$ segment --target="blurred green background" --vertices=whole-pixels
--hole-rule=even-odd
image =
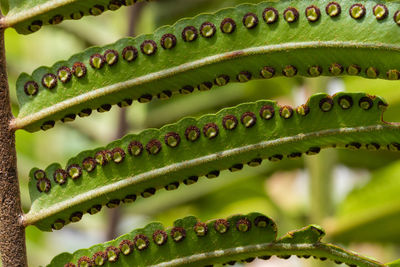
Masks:
[[[400,257],[400,155],[389,152],[350,151],[329,149],[315,156],[292,160],[286,159],[279,163],[264,162],[259,168],[245,167],[243,171],[235,173],[222,172],[221,176],[214,180],[201,179],[198,183],[188,187],[184,185],[172,192],[159,191],[154,197],[112,210],[106,208],[94,216],[85,215],[80,223],[69,225],[62,230],[52,233],[44,233],[33,227],[27,227],[27,247],[30,266],[46,265],[56,255],[64,251],[72,251],[105,241],[155,220],[170,226],[174,220],[189,215],[195,215],[204,220],[253,211],[263,212],[277,221],[280,235],[313,222],[322,226],[327,230],[326,241],[335,242],[353,250],[384,262],[392,261]],[[386,121],[400,121],[400,83],[395,81],[370,80],[354,77],[334,78],[321,77],[312,79],[296,78],[278,78],[266,81],[252,81],[245,84],[232,84],[206,92],[198,92],[182,97],[178,96],[166,101],[155,100],[149,104],[134,103],[132,107],[121,109],[115,106],[110,112],[100,115],[96,112],[90,117],[67,124],[58,123],[53,130],[31,134],[23,131],[16,132],[19,174],[24,212],[31,206],[28,191],[28,172],[33,167],[43,168],[53,162],[65,163],[67,159],[83,150],[103,145],[126,133],[137,132],[150,127],[158,127],[186,116],[197,116],[203,113],[215,112],[221,108],[259,99],[276,99],[284,104],[298,105],[304,103],[308,96],[316,92],[361,91],[382,96],[388,100],[389,108],[384,117]],[[19,35],[12,29],[6,30],[6,47],[10,87],[14,114],[19,113],[15,93],[15,81],[21,72],[31,73],[34,69],[42,65],[50,65],[90,46],[111,43],[128,35],[150,33],[159,26],[173,23],[180,18],[235,5],[242,2],[238,0],[165,0],[140,4],[96,17],[86,17],[79,21],[67,21],[58,26],[46,27],[37,33],[26,36]],[[255,261],[246,266],[330,266],[329,264],[311,260],[306,261],[291,257],[288,261],[274,257],[267,261]]]

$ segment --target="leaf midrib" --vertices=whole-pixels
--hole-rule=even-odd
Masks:
[[[381,44],[350,42],[330,41],[320,42],[318,41],[300,42],[262,46],[233,51],[210,56],[191,62],[186,63],[178,66],[166,69],[122,82],[103,87],[68,99],[51,106],[43,109],[38,112],[19,118],[18,117],[11,121],[10,128],[14,130],[23,128],[30,124],[55,114],[63,110],[85,102],[94,99],[142,84],[149,83],[153,81],[174,76],[174,75],[223,61],[267,53],[309,48],[358,48],[400,51],[400,46],[391,44]]]
[[[400,126],[385,124],[374,125],[357,127],[350,127],[330,129],[306,133],[302,133],[292,136],[284,137],[272,140],[263,141],[258,143],[230,149],[218,152],[201,157],[173,164],[146,172],[137,175],[123,180],[94,189],[58,203],[49,207],[42,209],[38,212],[29,212],[22,217],[22,222],[25,226],[30,225],[60,212],[72,206],[76,206],[84,202],[108,193],[110,193],[132,185],[144,182],[159,176],[165,175],[169,173],[197,166],[217,160],[252,151],[281,145],[287,143],[304,141],[311,139],[325,137],[340,134],[346,134],[376,131],[382,131],[386,129],[399,129]]]

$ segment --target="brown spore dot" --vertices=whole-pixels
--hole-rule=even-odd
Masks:
[[[182,32],[182,39],[186,42],[191,42],[196,40],[198,36],[198,32],[196,28],[192,26],[188,26],[184,28]]]
[[[93,7],[89,9],[89,13],[94,16],[97,16],[103,13],[105,9],[102,5],[94,5]]]
[[[344,70],[343,66],[342,65],[337,63],[333,63],[329,68],[329,71],[332,75],[337,76],[342,74]]]
[[[395,69],[390,69],[392,70],[388,70],[386,74],[387,78],[390,80],[398,80],[400,77],[400,73],[399,71]]]
[[[366,13],[366,10],[363,4],[357,3],[358,4],[354,4],[350,7],[349,12],[350,16],[355,19],[360,19],[364,17]]]
[[[214,123],[207,123],[203,128],[203,134],[209,139],[213,139],[218,136],[219,130],[218,126]]]
[[[148,198],[152,196],[156,193],[156,189],[154,188],[150,188],[146,189],[143,193],[142,191],[141,195],[143,198]]]
[[[60,67],[57,72],[58,79],[63,83],[66,83],[70,81],[72,77],[72,73],[71,69],[65,66],[61,67]]]
[[[220,172],[219,170],[213,170],[215,171],[211,171],[205,175],[206,177],[210,179],[217,178],[219,176]]]
[[[308,115],[310,111],[310,109],[308,105],[307,104],[303,104],[299,106],[296,109],[296,111],[299,115],[304,116]]]
[[[48,121],[44,122],[40,128],[45,131],[50,129],[54,127],[55,123],[55,121]]]
[[[134,248],[134,243],[130,240],[123,240],[119,245],[119,249],[125,256],[129,255],[133,252]]]
[[[128,146],[128,151],[130,155],[135,156],[139,156],[141,155],[143,150],[143,146],[141,142],[137,141],[131,141],[129,145]]]
[[[207,224],[201,222],[197,222],[193,228],[194,231],[198,237],[202,237],[206,235],[208,231],[208,227]]]
[[[210,38],[214,36],[216,32],[216,28],[214,24],[210,22],[204,22],[200,27],[200,33],[203,37],[208,38]]]
[[[56,230],[60,230],[61,229],[65,226],[65,221],[61,219],[58,219],[51,225],[52,229]],[[79,267],[79,264],[78,265]]]
[[[287,77],[293,77],[297,75],[297,69],[296,67],[292,65],[287,65],[289,66],[285,66],[282,71],[282,74]]]
[[[154,55],[157,51],[157,45],[155,41],[151,40],[144,40],[140,47],[142,53],[149,56],[150,55]]]
[[[100,53],[95,53],[90,57],[89,62],[92,68],[95,69],[100,69],[104,66],[105,60],[103,56],[104,55],[98,54]]]
[[[376,151],[380,149],[380,145],[376,143],[369,143],[371,144],[367,144],[366,147],[368,150],[372,151]]]
[[[67,172],[65,170],[61,169],[57,169],[53,174],[53,178],[55,182],[61,185],[66,183],[68,176]]]
[[[393,17],[394,22],[398,25],[400,26],[400,10],[399,10],[397,11],[396,11]]]
[[[285,105],[286,106],[281,106],[279,110],[279,113],[282,118],[287,119],[291,118],[293,114],[293,108],[289,106]]]
[[[33,96],[37,94],[39,90],[39,85],[34,81],[29,81],[24,84],[24,90],[25,94],[29,96]]]
[[[275,113],[274,107],[271,105],[263,105],[265,106],[261,107],[259,114],[261,118],[266,119],[264,120],[269,120],[273,118]]]
[[[330,112],[328,111],[332,110],[334,103],[332,99],[333,98],[327,97],[322,99],[321,99],[319,103],[319,105],[320,109],[324,112]]]
[[[252,29],[256,27],[258,25],[259,21],[259,20],[256,14],[252,13],[249,13],[245,14],[242,20],[243,25],[248,29]]]
[[[94,158],[97,164],[101,166],[105,166],[109,161],[107,155],[107,151],[103,150],[101,151],[96,152]]]
[[[180,242],[184,240],[186,236],[186,232],[184,228],[180,227],[174,227],[173,229],[172,227],[170,234],[172,239],[176,242]]]
[[[74,121],[76,117],[76,114],[69,114],[67,115],[60,120],[64,123],[69,122],[70,122]]]
[[[134,244],[136,248],[140,251],[145,250],[149,245],[149,241],[148,237],[142,234],[139,234],[134,237]]]
[[[262,15],[264,20],[267,24],[272,24],[278,21],[279,17],[279,13],[278,12],[275,8],[271,7],[267,7],[269,8],[265,8]]]
[[[379,70],[373,67],[369,67],[365,69],[365,73],[368,78],[377,78],[379,75]]]
[[[101,105],[98,109],[97,107],[97,111],[100,113],[103,113],[108,111],[111,110],[112,106],[109,104],[105,104]]]
[[[86,67],[83,63],[79,62],[75,62],[73,65],[72,70],[73,73],[77,78],[81,78],[85,76],[87,72],[87,68]]]
[[[112,246],[108,246],[105,251],[107,256],[108,261],[111,262],[117,262],[119,257],[120,252],[119,248]]]
[[[234,20],[231,18],[226,18],[221,22],[220,27],[221,31],[224,33],[229,34],[234,32],[236,28],[236,24]]]
[[[262,163],[262,159],[260,158],[257,158],[253,159],[247,163],[248,165],[252,167],[256,167],[258,166]]]
[[[364,110],[368,110],[372,108],[373,106],[373,102],[371,98],[367,97],[362,97],[359,101],[359,106]]]
[[[127,107],[131,105],[132,105],[133,101],[132,99],[126,98],[116,104],[121,108]]]
[[[345,145],[346,148],[354,150],[360,149],[362,145],[360,143],[356,142],[352,142],[350,143]]]
[[[93,262],[92,259],[86,256],[83,256],[79,258],[77,263],[78,265],[78,267],[88,267],[93,266]]]
[[[66,267],[76,267],[76,265],[72,263],[67,263],[63,266]]]
[[[350,64],[352,65],[349,65],[347,69],[347,73],[350,75],[358,75],[361,71],[361,67],[355,64]]]
[[[106,203],[106,206],[109,208],[115,208],[119,206],[120,204],[120,200],[118,199],[114,199],[110,200],[110,201]]]
[[[197,140],[200,136],[200,129],[197,127],[193,125],[188,127],[187,127],[185,131],[185,136],[187,140],[193,142]]]
[[[315,155],[319,153],[321,149],[320,147],[310,147],[306,152],[307,155]]]
[[[145,94],[141,96],[140,96],[138,100],[139,103],[147,103],[151,101],[153,97],[151,94]]]
[[[350,109],[353,105],[353,101],[352,97],[348,95],[344,95],[344,96],[339,97],[338,102],[339,106],[343,109],[345,110]]]
[[[233,130],[237,127],[238,123],[238,122],[237,118],[233,115],[227,115],[223,117],[222,124],[224,128],[224,129],[229,130]]]
[[[166,232],[162,230],[156,230],[153,234],[153,240],[156,245],[161,246],[165,244],[167,242],[168,236]]]
[[[302,153],[300,152],[293,152],[287,155],[289,156],[286,156],[290,159],[296,159],[301,157]]]
[[[137,197],[135,194],[133,194],[129,195],[125,196],[125,198],[121,201],[124,201],[122,202],[126,204],[128,203],[132,203],[136,201]]]
[[[375,16],[377,20],[381,20],[385,19],[388,15],[388,13],[389,13],[387,8],[386,5],[382,4],[378,4],[373,7],[373,13]]]
[[[83,213],[81,212],[77,212],[73,213],[70,217],[70,221],[73,222],[78,222],[82,219]]]
[[[198,176],[192,176],[188,177],[189,178],[183,180],[183,183],[186,185],[191,185],[197,182],[198,180]]]
[[[241,122],[246,128],[250,128],[254,126],[255,125],[257,120],[256,115],[252,112],[248,112],[250,111],[243,113],[241,117]]]
[[[166,90],[162,91],[163,92],[157,94],[157,97],[162,100],[166,100],[171,98],[172,96],[172,92],[168,90]]]
[[[237,76],[237,81],[242,83],[250,81],[252,77],[252,74],[248,71],[241,71]]]
[[[224,219],[219,219],[214,222],[214,228],[218,233],[222,234],[226,233],[229,229],[230,225],[229,221],[228,221]]]
[[[162,147],[161,143],[160,141],[156,139],[151,139],[146,145],[146,149],[149,154],[154,155],[158,154],[161,151]]]
[[[224,75],[221,75],[216,78],[215,77],[214,83],[219,86],[223,86],[229,83],[230,79],[231,78],[227,75],[223,74]]]
[[[244,259],[243,261],[249,263],[253,262],[255,259],[256,258],[246,258],[248,259]]]
[[[273,224],[273,221],[269,218],[265,216],[261,215],[259,216],[257,216],[254,220],[254,224],[256,227],[263,228],[267,228],[268,226]]]
[[[173,34],[169,33],[163,35],[160,42],[162,47],[165,49],[171,49],[175,47],[177,42],[177,38]]]
[[[86,117],[91,115],[92,111],[91,109],[84,109],[82,110],[77,114],[81,117]]]
[[[184,95],[186,95],[192,93],[194,91],[194,87],[189,85],[185,85],[187,86],[184,86],[180,89],[179,90],[180,93]]]
[[[51,73],[47,73],[49,74],[45,74],[42,78],[42,84],[45,88],[52,89],[57,86],[57,79],[56,75],[55,75]]]
[[[325,10],[327,15],[329,15],[331,17],[336,17],[340,15],[341,11],[341,6],[336,2],[331,2],[326,6]]]
[[[283,159],[283,155],[279,154],[276,154],[271,156],[267,159],[272,162],[277,162],[282,160]]]
[[[106,253],[102,251],[99,251],[94,254],[93,253],[92,260],[94,264],[94,266],[102,266],[106,263],[107,259],[107,255]]]
[[[38,20],[35,21],[34,20],[28,28],[31,32],[35,32],[39,30],[42,27],[43,23],[42,21]]]
[[[204,82],[200,84],[197,87],[199,91],[207,91],[211,90],[211,89],[213,86],[214,85],[210,82]]]
[[[103,56],[103,59],[104,57],[106,63],[110,66],[111,66],[115,65],[118,61],[119,57],[119,55],[117,51],[112,49],[107,49],[109,50],[106,50]]]
[[[49,21],[49,24],[54,25],[60,24],[64,19],[65,18],[61,15],[57,15],[53,16]]]
[[[239,219],[236,224],[236,229],[240,232],[248,232],[251,228],[251,222],[246,218],[241,218],[243,219]]]
[[[118,164],[124,161],[125,157],[125,151],[121,148],[118,147],[111,150],[112,158],[113,161]]]
[[[138,51],[135,47],[131,46],[128,46],[124,48],[122,52],[122,57],[125,61],[130,62],[134,61],[138,56]]]
[[[172,182],[165,186],[165,189],[168,191],[170,191],[178,189],[179,185],[179,182]]]
[[[42,179],[37,180],[37,182],[36,186],[39,192],[44,192],[46,193],[50,191],[51,187],[51,183],[49,179],[45,178],[40,178]]]
[[[278,258],[284,259],[288,259],[292,256],[290,255],[277,255]]]
[[[289,23],[293,23],[297,21],[299,17],[299,13],[296,8],[292,7],[288,7],[284,12],[283,15],[284,19]]]
[[[311,22],[315,22],[319,20],[321,14],[320,10],[317,6],[313,5],[310,6],[305,9],[305,13],[307,20]]]
[[[317,66],[312,66],[308,68],[308,74],[312,77],[317,77],[321,75],[323,70],[322,71],[322,67],[315,65]]]
[[[82,168],[77,164],[72,164],[68,166],[66,172],[67,170],[68,175],[74,180],[80,178],[82,174]]]
[[[234,164],[231,168],[230,166],[229,171],[234,172],[239,171],[243,169],[243,164],[239,163],[240,164]]]
[[[82,18],[84,16],[84,12],[80,11],[76,11],[78,12],[73,12],[75,13],[70,14],[70,18],[74,20],[78,20]]]
[[[177,147],[179,144],[181,140],[179,134],[174,132],[169,132],[164,136],[164,140],[165,144],[169,146],[170,147]]]
[[[261,69],[260,74],[261,76],[266,79],[270,79],[270,78],[274,77],[275,73],[275,69],[273,67],[267,66],[265,66]]]
[[[114,11],[119,9],[122,5],[121,1],[119,0],[114,0],[110,1],[110,2],[107,7],[109,8],[107,9]]]
[[[35,174],[33,175],[36,180],[43,179],[43,178],[47,178],[46,172],[43,170],[37,170],[33,173]]]
[[[87,212],[92,215],[97,213],[100,212],[100,211],[102,207],[101,205],[96,205],[92,206],[89,210],[88,208]]]

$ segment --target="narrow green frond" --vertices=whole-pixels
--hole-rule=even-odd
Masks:
[[[55,25],[60,23],[65,20],[78,20],[85,16],[97,16],[108,10],[116,10],[123,6],[131,5],[141,0],[9,0],[5,0],[6,5],[4,5],[5,16],[0,21],[3,28],[12,27],[16,29],[19,34],[29,34],[40,30],[42,26],[49,25]]]
[[[57,120],[72,121],[78,116],[89,116],[94,109],[102,112],[110,110],[112,105],[127,106],[133,101],[148,102],[155,98],[166,99],[178,93],[188,94],[196,90],[204,91],[216,86],[222,86],[229,82],[246,82],[252,79],[265,79],[280,76],[293,77],[297,75],[308,77],[350,75],[395,80],[400,79],[400,70],[397,63],[400,59],[400,11],[400,2],[386,2],[379,4],[371,0],[365,1],[361,4],[355,1],[331,2],[327,0],[288,0],[283,1],[241,5],[235,8],[224,9],[214,14],[203,14],[191,19],[180,20],[175,25],[162,27],[153,34],[123,39],[113,44],[102,47],[94,47],[49,67],[40,67],[30,75],[22,73],[17,82],[17,92],[20,105],[20,114],[11,124],[12,129],[25,129],[29,131],[52,128]]]
[[[23,217],[24,225],[34,224],[43,230],[58,229],[71,222],[79,221],[84,213],[97,213],[103,205],[114,207],[123,202],[132,202],[139,196],[146,198],[152,196],[159,188],[175,189],[182,183],[188,185],[197,181],[198,177],[216,178],[222,170],[238,171],[242,169],[244,164],[251,166],[259,166],[263,159],[278,161],[284,158],[298,158],[304,153],[311,155],[318,153],[320,149],[329,147],[355,149],[366,148],[372,150],[399,150],[400,130],[398,125],[381,122],[382,111],[387,107],[383,99],[360,93],[339,93],[332,97],[325,94],[318,94],[310,98],[307,104],[295,108],[277,105],[275,101],[261,101],[243,104],[233,108],[227,108],[213,115],[206,115],[198,119],[186,118],[175,124],[167,125],[159,129],[149,129],[139,134],[129,135],[104,147],[84,152],[69,160],[64,168],[59,164],[52,164],[43,171],[35,168],[31,171],[30,190],[32,205],[31,210]]]
[[[112,241],[94,246],[88,249],[78,250],[72,254],[64,253],[54,258],[48,267],[72,266],[98,266],[164,266],[209,266],[215,264],[233,263],[239,261],[250,262],[257,257],[267,260],[273,255],[286,259],[293,255],[305,258],[313,257],[323,260],[329,259],[338,264],[345,263],[350,266],[382,266],[384,265],[333,245],[322,243],[321,240],[325,233],[319,226],[313,225],[294,231],[290,232],[281,239],[276,239],[277,229],[275,222],[266,216],[258,213],[252,213],[247,215],[236,215],[229,218],[209,221],[204,223],[193,217],[187,217],[174,222],[174,227],[166,229],[159,223],[152,223],[141,229],[135,230]]]

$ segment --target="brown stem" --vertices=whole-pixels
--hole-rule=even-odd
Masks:
[[[6,62],[4,44],[4,30],[0,28],[0,160],[0,250],[3,267],[27,267],[27,261],[25,239],[25,230],[20,221],[22,213],[21,207],[19,185],[17,173],[16,153],[15,144],[15,134],[9,127],[9,123],[12,118],[11,108],[6,67]]]

